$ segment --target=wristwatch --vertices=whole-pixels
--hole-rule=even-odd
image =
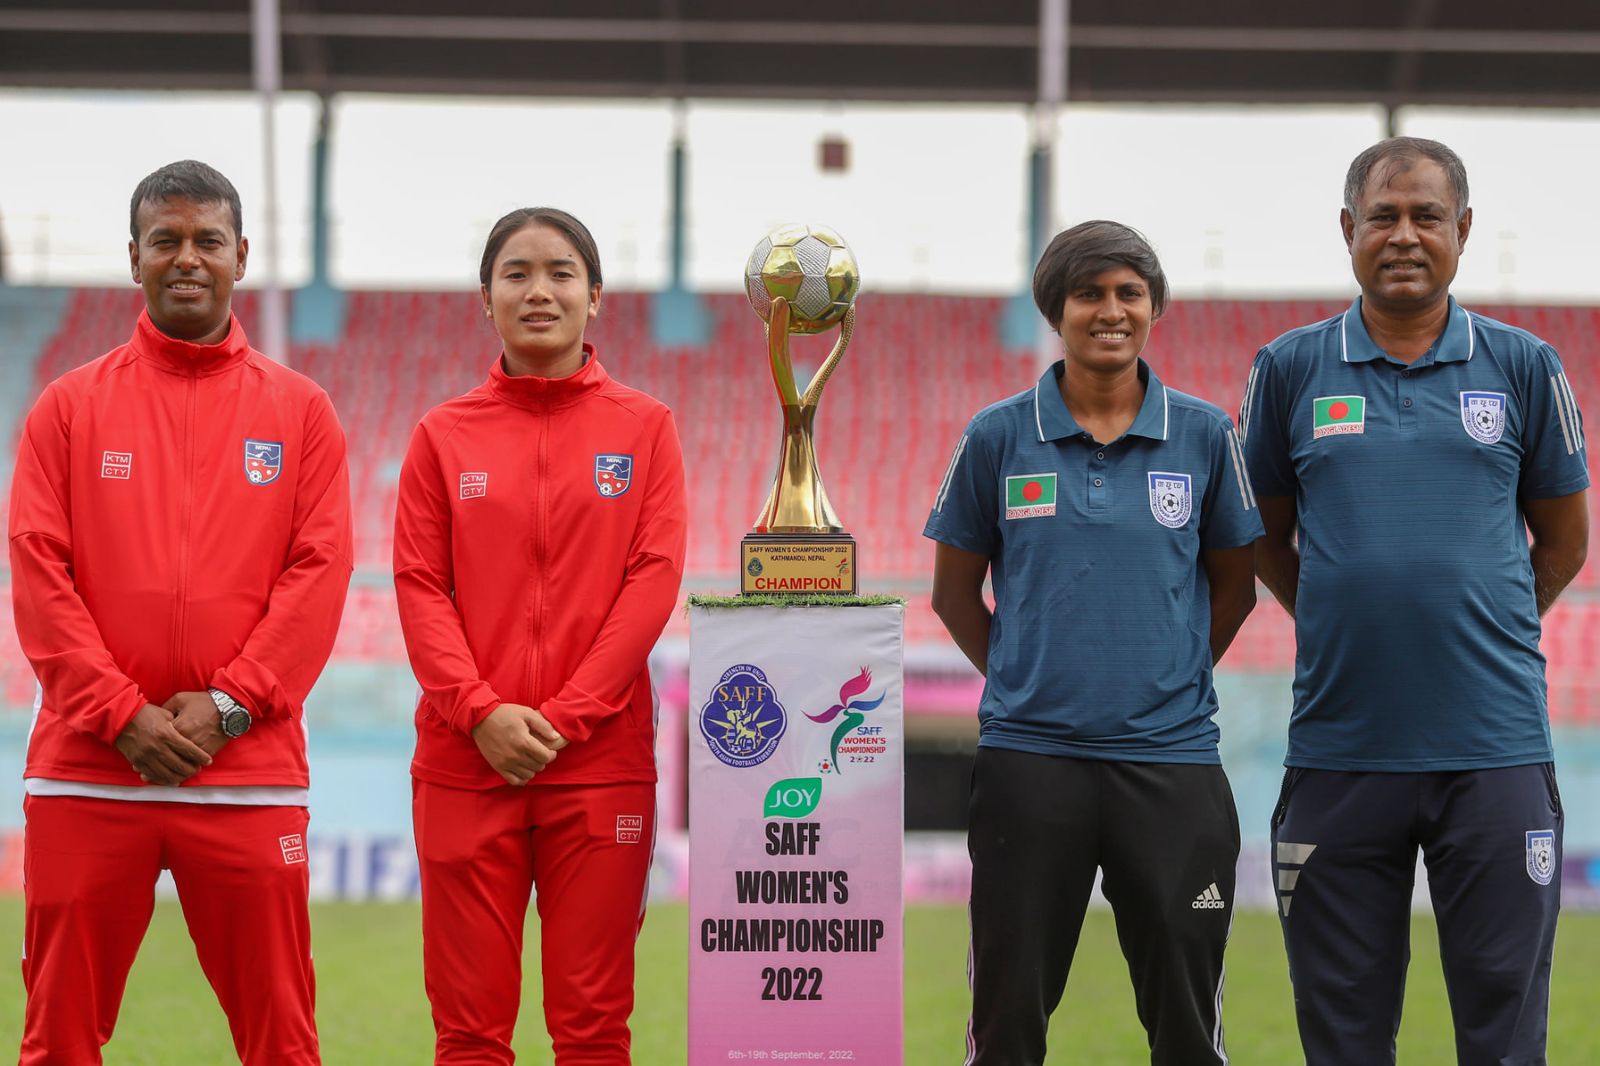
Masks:
[[[208,693],[217,708],[220,720],[220,727],[223,734],[231,739],[240,737],[250,729],[252,722],[252,717],[247,709],[226,692],[216,688],[209,688]]]

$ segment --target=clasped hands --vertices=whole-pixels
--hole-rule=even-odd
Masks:
[[[528,706],[502,702],[474,727],[471,734],[484,758],[510,785],[525,786],[538,772],[546,768],[568,743],[538,710]]]
[[[215,703],[207,692],[178,692],[161,705],[145,703],[115,740],[115,745],[147,784],[177,786],[211,763],[213,756],[231,739],[222,732],[220,717]]]

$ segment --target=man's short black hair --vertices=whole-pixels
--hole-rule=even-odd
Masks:
[[[204,163],[193,160],[181,160],[162,167],[144,178],[135,189],[130,204],[130,234],[136,244],[139,238],[137,213],[141,204],[161,202],[170,199],[184,199],[199,203],[222,203],[230,209],[236,238],[242,237],[242,205],[235,187],[223,174]]]
[[[1059,329],[1067,294],[1077,287],[1089,283],[1108,270],[1126,267],[1138,274],[1150,289],[1153,317],[1160,318],[1168,302],[1167,281],[1156,253],[1143,235],[1131,227],[1109,220],[1091,220],[1072,227],[1056,235],[1042,254],[1034,274],[1033,293],[1036,304],[1054,331]]]
[[[1469,206],[1469,191],[1466,169],[1460,157],[1449,147],[1437,141],[1415,137],[1393,137],[1379,142],[1361,152],[1352,163],[1347,173],[1344,190],[1344,207],[1354,219],[1357,205],[1375,168],[1393,162],[1399,174],[1409,170],[1420,160],[1425,159],[1437,163],[1444,172],[1454,194],[1457,221],[1464,216]]]

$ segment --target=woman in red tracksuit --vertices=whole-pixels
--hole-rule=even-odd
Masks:
[[[686,512],[681,448],[670,412],[663,404],[610,378],[583,332],[599,311],[602,285],[596,244],[583,223],[562,211],[538,208],[513,211],[491,230],[479,269],[483,306],[504,346],[482,385],[429,411],[415,431],[400,477],[394,552],[395,586],[409,656],[423,693],[416,711],[413,817],[421,872],[425,980],[436,1029],[436,1063],[512,1063],[511,1038],[520,1001],[522,932],[531,887],[537,886],[546,1015],[558,1066],[628,1064],[635,953],[654,838],[654,696],[646,661],[677,600],[685,552]]]

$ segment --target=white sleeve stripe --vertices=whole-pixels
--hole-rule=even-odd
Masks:
[[[1254,394],[1259,366],[1252,365],[1247,381],[1244,400],[1241,408],[1240,423],[1238,430],[1242,439],[1248,436],[1250,422],[1253,414],[1253,408]]]
[[[957,445],[937,495],[934,508],[935,512],[942,512],[942,508],[948,494],[956,468],[964,452],[968,437],[964,434]]]
[[[1575,396],[1572,391],[1568,377],[1563,373],[1559,375],[1562,388],[1567,400],[1568,408],[1571,416],[1577,448],[1582,451],[1586,446],[1586,441],[1584,436],[1581,412],[1576,402]]]
[[[1576,451],[1573,432],[1567,407],[1565,394],[1560,385],[1560,375],[1553,375],[1550,379],[1554,401],[1564,438],[1567,454],[1571,455]]]
[[[1255,506],[1253,487],[1250,483],[1241,447],[1236,434],[1233,430],[1229,430],[1226,435],[1229,453],[1233,463],[1244,510],[1248,511]]]

